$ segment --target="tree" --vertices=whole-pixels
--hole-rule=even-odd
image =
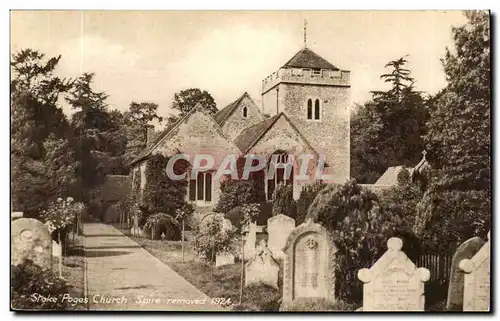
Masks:
[[[60,96],[68,91],[72,85],[72,81],[55,77],[54,72],[61,57],[53,57],[45,60],[45,54],[29,49],[25,49],[12,55],[11,70],[12,74],[11,87],[11,124],[12,202],[15,209],[23,211],[27,217],[37,217],[50,201],[65,194],[71,194],[71,187],[76,183],[75,170],[77,164],[68,138],[69,134],[69,123],[58,102]]]
[[[413,166],[421,159],[421,153],[424,148],[424,143],[421,137],[425,132],[425,122],[427,118],[427,101],[420,92],[415,91],[410,70],[404,67],[408,61],[403,57],[385,64],[393,69],[391,73],[387,73],[380,76],[384,81],[392,84],[392,88],[387,91],[374,91],[372,100],[357,108],[352,117],[351,123],[352,171],[354,177],[361,183],[373,183],[388,167],[400,165]]]
[[[454,50],[447,49],[446,55],[442,62],[448,83],[445,89],[437,95],[427,123],[428,132],[425,138],[429,152],[429,159],[433,168],[439,170],[440,184],[461,189],[489,189],[490,181],[490,137],[491,131],[490,122],[491,118],[490,113],[490,73],[490,58],[489,15],[485,12],[468,12],[464,13],[468,20],[468,24],[457,28],[453,28],[455,46]]]
[[[167,122],[171,123],[183,117],[187,113],[195,107],[198,103],[210,114],[214,114],[218,111],[214,100],[210,93],[205,90],[201,90],[197,88],[191,88],[189,89],[183,90],[178,93],[175,93],[172,105],[172,109],[178,113],[176,116],[170,116]]]
[[[485,236],[490,227],[491,217],[490,203],[491,195],[490,186],[491,182],[490,173],[490,119],[490,39],[489,16],[488,12],[468,11],[464,13],[468,20],[468,24],[453,29],[454,49],[447,48],[447,53],[442,62],[449,84],[435,97],[427,124],[428,132],[425,138],[429,152],[429,159],[432,169],[429,175],[429,186],[419,204],[418,219],[415,230],[427,243],[435,245],[437,251],[446,251],[445,244],[455,245],[473,236]]]

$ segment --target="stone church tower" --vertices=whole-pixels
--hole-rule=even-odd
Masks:
[[[338,68],[305,46],[277,71],[262,81],[262,109],[264,114],[273,115],[283,112],[289,117],[291,121],[319,154],[325,154],[327,167],[325,169],[325,173],[333,176],[333,181],[341,183],[349,179],[350,173],[350,72]]]

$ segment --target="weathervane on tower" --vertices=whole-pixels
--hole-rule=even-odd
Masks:
[[[304,19],[304,46],[306,49],[307,45],[307,21],[308,20]]]

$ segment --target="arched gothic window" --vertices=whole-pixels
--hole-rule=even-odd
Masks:
[[[319,120],[320,118],[320,100],[318,99],[316,99],[315,104],[314,114],[314,118],[315,120]]]
[[[307,104],[307,119],[309,120],[313,119],[313,115],[312,100],[310,99],[308,99]]]
[[[246,105],[243,109],[242,114],[243,112],[243,118],[247,118],[247,115],[248,111]]]

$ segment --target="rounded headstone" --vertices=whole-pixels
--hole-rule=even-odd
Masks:
[[[52,240],[51,235],[47,227],[41,222],[35,219],[27,218],[21,218],[12,222],[11,227],[11,265],[17,265],[23,263],[26,259],[33,261],[33,263],[45,269],[51,269],[52,260]]]

